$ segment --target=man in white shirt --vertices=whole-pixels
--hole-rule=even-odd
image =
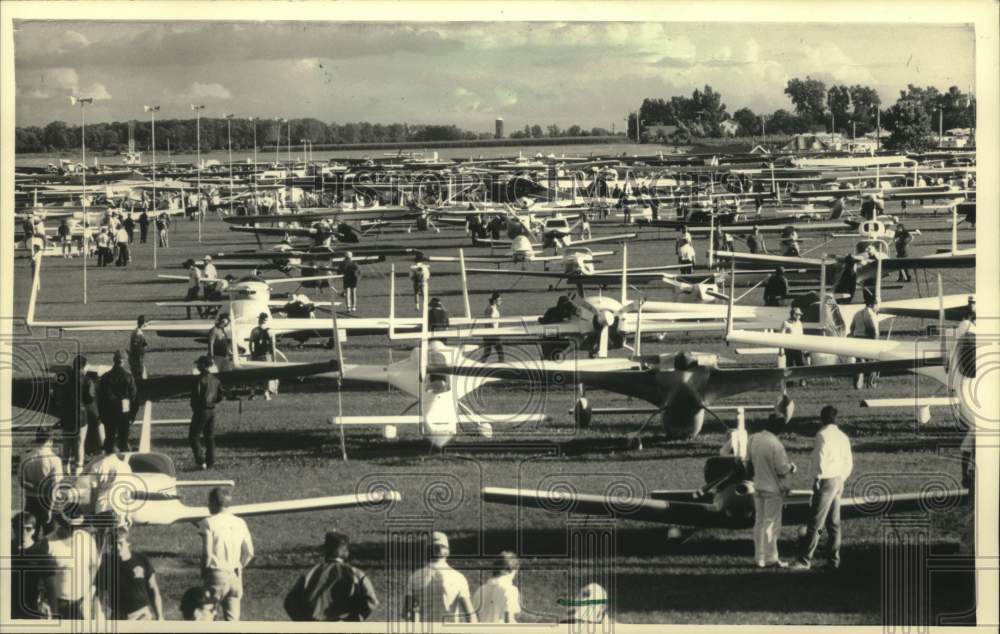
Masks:
[[[798,560],[794,566],[798,569],[809,569],[824,526],[829,534],[828,538],[829,568],[839,569],[841,536],[840,519],[840,504],[845,481],[853,471],[853,458],[849,439],[837,425],[837,409],[828,405],[820,412],[823,425],[816,436],[811,461],[815,477],[807,532],[802,541]]]
[[[83,517],[77,508],[60,514],[56,532],[48,539],[48,554],[55,568],[46,580],[47,586],[46,591],[53,608],[54,616],[70,620],[90,620],[94,610],[99,610],[100,606],[95,604],[95,581],[100,562],[99,551],[95,538],[83,528]]]
[[[866,308],[857,312],[852,320],[850,331],[850,337],[879,340],[878,307],[874,297],[866,297]],[[865,374],[858,374],[855,380],[855,389],[861,389],[862,385],[867,388],[877,387],[878,377],[876,371]]]
[[[24,504],[25,510],[34,516],[43,536],[51,527],[51,514],[52,492],[63,476],[63,464],[61,458],[53,452],[53,433],[47,429],[40,429],[36,435],[35,442],[38,447],[22,458],[20,468],[20,480],[25,500]]]
[[[785,449],[776,435],[780,430],[782,422],[779,416],[771,414],[764,429],[750,436],[748,443],[748,454],[753,473],[755,518],[754,531],[755,559],[758,568],[764,568],[773,566],[785,568],[787,564],[780,560],[777,545],[781,530],[782,522],[783,500],[790,487],[787,481],[787,476],[796,471],[795,465],[789,461]]]
[[[687,272],[689,273],[693,272],[694,267],[696,260],[696,253],[690,241],[684,239],[678,249],[678,262],[683,265],[687,265]]]
[[[404,619],[413,621],[459,622],[460,617],[471,623],[477,622],[477,616],[471,600],[467,579],[462,574],[451,567],[447,561],[450,550],[448,537],[443,532],[434,532],[432,536],[431,551],[431,561],[424,567],[414,572],[408,580],[406,597],[404,604]]]
[[[802,318],[803,312],[799,307],[795,306],[791,308],[789,318],[783,322],[780,333],[785,334],[798,335],[800,336],[804,334]],[[806,361],[804,351],[789,348],[781,350],[785,357],[785,367],[806,366]],[[803,378],[800,382],[801,387],[805,385],[805,381]]]
[[[513,552],[505,551],[500,554],[494,565],[493,577],[479,588],[473,596],[473,603],[478,611],[478,622],[483,623],[515,623],[517,615],[521,613],[519,589],[513,584],[520,564]]]
[[[240,621],[240,604],[243,593],[243,571],[254,555],[252,539],[246,522],[226,510],[231,504],[231,494],[226,490],[218,487],[210,490],[208,504],[211,515],[197,524],[203,540],[201,558],[203,584],[213,591],[218,601],[223,621]]]
[[[494,328],[498,328],[501,315],[500,308],[503,302],[501,293],[495,290],[490,296],[488,305],[484,312],[484,317],[488,320],[487,324]],[[503,363],[505,359],[504,348],[498,339],[484,339],[483,353],[480,362],[486,362],[490,356],[493,350],[496,350],[499,362]]]
[[[111,448],[105,448],[105,454],[91,461],[84,469],[84,473],[91,476],[93,486],[94,514],[105,514],[112,513],[118,520],[122,524],[128,509],[116,508],[113,501],[112,490],[116,482],[130,477],[132,473],[131,467]]]

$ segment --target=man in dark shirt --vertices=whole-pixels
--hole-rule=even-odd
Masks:
[[[339,272],[343,277],[344,294],[346,298],[348,312],[356,312],[357,308],[357,286],[360,273],[360,268],[357,262],[353,258],[353,254],[349,251],[345,253],[344,258],[339,267]]]
[[[761,234],[758,226],[754,224],[752,233],[748,235],[746,239],[749,251],[752,254],[767,254],[766,246],[763,234]]]
[[[332,531],[326,534],[324,545],[324,561],[314,566],[299,578],[285,599],[284,608],[293,621],[365,621],[379,604],[373,584],[364,572],[346,562],[349,556],[349,538],[343,533]]]
[[[222,400],[223,396],[220,380],[210,373],[211,359],[205,355],[196,360],[200,376],[191,391],[190,403],[192,411],[192,417],[189,429],[189,442],[193,452],[195,463],[203,470],[213,466],[215,455],[214,429],[215,415],[215,405]],[[204,437],[205,450],[203,455],[201,442]]]
[[[148,232],[150,222],[149,217],[145,209],[139,216],[138,224],[140,229],[140,244],[144,244],[147,242]]]
[[[448,312],[441,303],[439,298],[432,298],[429,303],[428,308],[428,327],[431,332],[448,328],[450,324],[450,320]]]
[[[273,335],[268,327],[268,314],[263,312],[258,316],[258,326],[251,331],[249,342],[251,359],[259,361],[273,361],[274,345]],[[277,380],[263,382],[263,392],[266,400],[271,400],[277,389]]]
[[[131,550],[127,528],[119,528],[116,532],[116,540],[113,546],[104,553],[97,577],[97,590],[107,618],[114,620],[163,620],[162,601],[153,566],[147,557]]]
[[[229,313],[222,313],[216,320],[215,324],[209,332],[208,343],[208,359],[210,366],[213,362],[221,372],[229,369],[230,351],[229,337],[226,330],[229,324]]]
[[[50,619],[50,610],[44,595],[46,577],[50,575],[53,567],[45,539],[37,539],[37,519],[29,511],[15,515],[12,521],[12,533],[10,569],[10,603],[12,619]]]
[[[131,212],[128,212],[125,217],[123,223],[123,227],[126,231],[128,236],[128,244],[132,244],[134,241],[134,232],[136,224]]]
[[[858,262],[853,256],[849,255],[844,258],[843,270],[834,287],[834,293],[837,295],[837,304],[847,304],[851,303],[857,287],[858,275],[857,270]]]
[[[105,453],[112,453],[115,446],[122,452],[129,451],[129,434],[133,411],[133,405],[137,390],[134,378],[123,366],[126,355],[123,351],[119,350],[114,353],[112,369],[102,376],[98,388],[98,408],[106,429],[104,447]]]
[[[146,373],[144,361],[148,342],[142,330],[145,320],[144,314],[137,317],[137,326],[130,336],[128,359],[131,373],[134,379],[141,380],[146,378]]]
[[[901,223],[898,224],[894,234],[893,240],[897,258],[904,258],[908,257],[908,246],[913,241],[912,234]],[[902,282],[909,282],[911,279],[910,271],[905,268],[900,268],[897,281]]]
[[[789,292],[788,280],[785,276],[784,268],[779,266],[772,275],[768,278],[764,292],[764,296],[765,306],[781,306],[784,298],[788,296]]]
[[[103,443],[103,434],[100,428],[100,420],[97,399],[97,383],[94,376],[86,371],[87,359],[82,355],[77,355],[73,361],[71,369],[63,383],[57,383],[55,396],[58,406],[60,425],[63,437],[63,458],[66,464],[68,473],[78,473],[82,468],[85,460],[86,438],[92,425]]]
[[[538,320],[540,324],[556,324],[565,322],[570,320],[575,316],[576,312],[574,304],[567,296],[563,295],[558,298],[556,305],[548,308],[542,316]],[[559,360],[561,354],[570,348],[571,344],[558,339],[555,341],[543,341],[540,345],[543,358],[550,360]]]

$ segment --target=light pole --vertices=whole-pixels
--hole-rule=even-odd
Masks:
[[[935,109],[939,112],[939,125],[938,144],[939,148],[943,142],[943,108],[939,107]]]
[[[87,244],[89,231],[88,224],[88,210],[86,176],[85,116],[85,106],[94,102],[92,97],[84,98],[74,97],[70,98],[71,105],[79,105],[81,109],[81,161],[83,165],[82,176],[82,191],[81,202],[83,221],[83,234],[81,243],[82,247],[81,249],[83,260],[83,303],[87,304],[87,265],[88,253]]]
[[[205,108],[204,104],[191,104],[190,108],[196,112],[196,126],[197,160],[197,191],[198,239],[200,244],[202,241],[202,211],[201,207],[202,193],[201,179],[202,169],[200,154],[200,111]]]
[[[765,119],[765,115],[761,115],[760,118],[762,134],[762,137],[766,137]]]
[[[224,117],[227,121],[228,150],[229,156],[229,172],[230,190],[229,194],[230,200],[230,216],[233,216],[233,205],[235,194],[233,178],[232,153],[231,130],[231,122],[235,115],[233,114],[224,114]]]
[[[256,123],[259,118],[255,116],[253,117],[249,117],[253,127],[253,182],[255,203],[256,205],[257,185],[257,146]]]
[[[275,117],[274,120],[277,125],[276,140],[275,157],[275,161],[276,167],[280,165],[280,159],[279,155],[280,151],[280,143],[281,137],[280,133],[281,123],[283,120],[279,117]]]
[[[291,142],[291,124],[290,120],[286,120],[287,142],[288,161],[291,168],[292,163]]]
[[[145,105],[144,110],[151,113],[152,160],[152,206],[154,225],[156,228],[153,246],[153,268],[157,269],[157,252],[158,242],[160,238],[160,231],[156,222],[157,215],[156,210],[157,205],[156,192],[156,155],[155,132],[155,113],[160,110],[160,105]]]

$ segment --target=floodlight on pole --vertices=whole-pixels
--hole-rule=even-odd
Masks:
[[[257,175],[257,145],[256,122],[258,121],[258,117],[255,116],[247,118],[251,121],[253,128],[253,183],[255,198],[255,205],[256,203]]]
[[[151,113],[151,130],[152,152],[152,208],[154,219],[154,227],[156,227],[156,234],[153,245],[153,268],[157,269],[157,254],[158,242],[160,238],[160,231],[155,221],[157,216],[156,179],[156,154],[155,131],[155,113],[160,110],[160,105],[144,105],[144,110]]]
[[[201,206],[202,194],[201,178],[202,172],[202,165],[200,155],[200,111],[206,108],[204,104],[190,104],[191,109],[196,112],[197,165],[197,188],[198,192],[197,199],[198,229],[198,241],[202,243],[202,210]]]
[[[83,219],[83,234],[81,242],[81,249],[83,261],[83,303],[86,304],[88,299],[87,284],[88,236],[89,238],[87,193],[86,174],[85,116],[85,105],[93,105],[94,97],[84,97],[70,96],[70,102],[72,106],[79,105],[81,110],[81,161],[83,166],[82,175],[82,187],[81,204]]]
[[[231,122],[235,115],[233,114],[224,114],[224,117],[227,121],[228,151],[229,155],[229,159],[230,203],[230,215],[233,215],[233,206],[235,195],[233,176],[232,153],[231,128]]]

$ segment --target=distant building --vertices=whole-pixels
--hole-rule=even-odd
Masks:
[[[796,135],[781,149],[795,151],[840,151],[846,145],[844,137],[838,133],[814,132],[816,133],[802,133]]]
[[[495,121],[495,133],[494,138],[499,139],[504,138],[504,122],[503,118],[497,118]]]
[[[679,132],[680,128],[676,125],[653,124],[645,126],[643,133],[648,136],[651,140],[669,140]]]
[[[738,134],[740,126],[736,121],[729,119],[731,120],[726,120],[720,123],[719,127],[723,136],[735,136]]]

